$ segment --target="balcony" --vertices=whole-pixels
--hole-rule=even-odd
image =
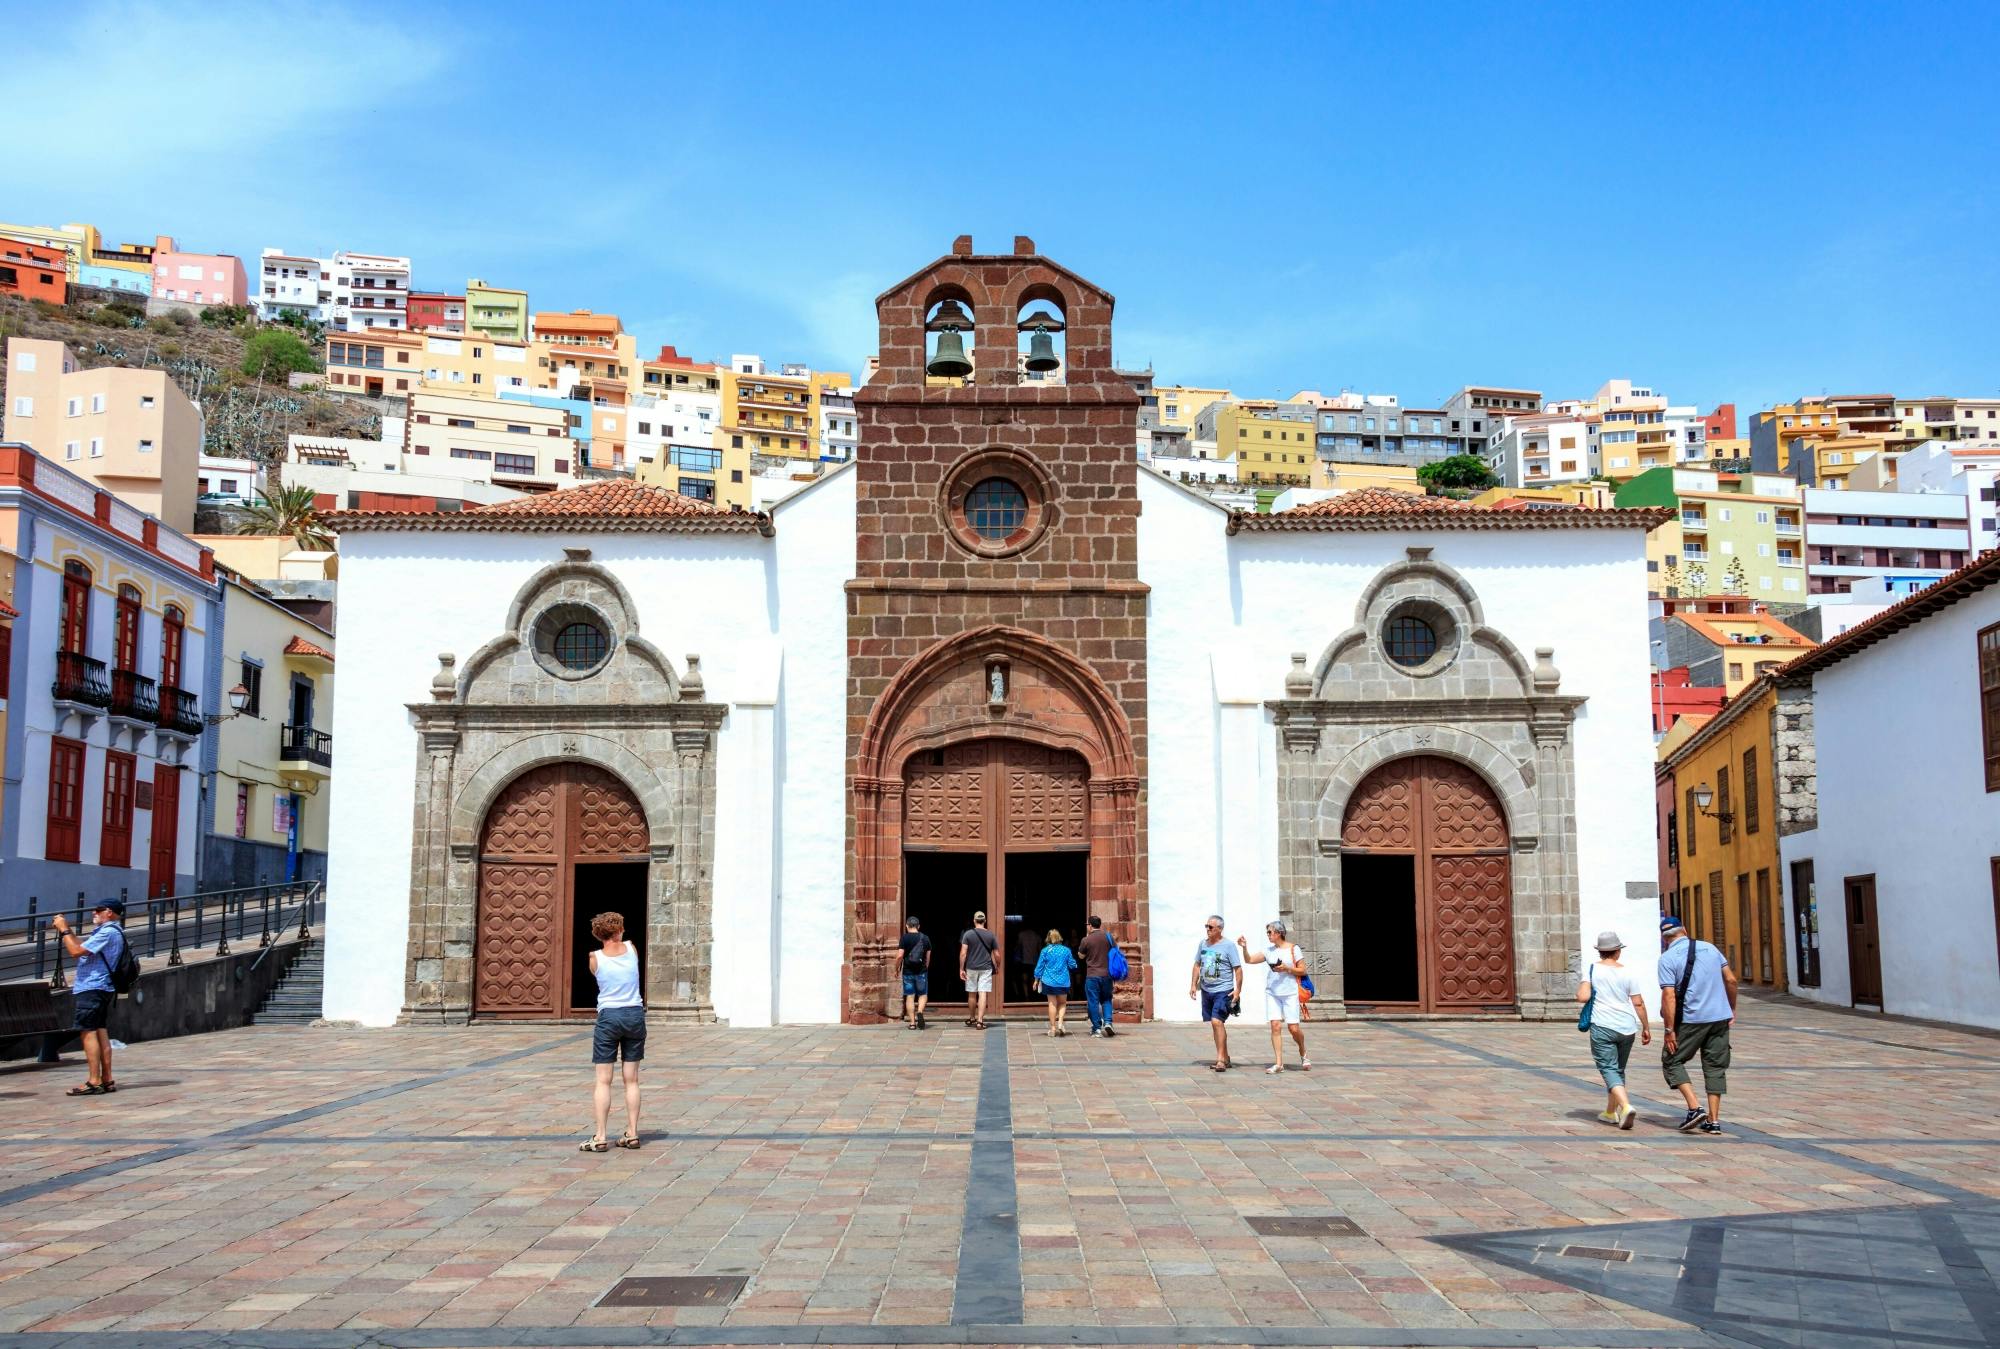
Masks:
[[[1781,517],[1777,522],[1775,528],[1776,534],[1781,537],[1798,537],[1801,533],[1800,524],[1796,521],[1788,521]]]
[[[280,759],[282,765],[293,767],[302,766],[323,776],[330,774],[331,756],[331,733],[317,731],[310,726],[285,723],[282,728]]]
[[[170,687],[159,688],[158,726],[163,734],[190,739],[199,738],[203,729],[203,719],[199,713],[197,695],[187,690]]]
[[[1683,512],[1680,521],[1684,530],[1691,529],[1705,531],[1707,522],[1705,512]]]
[[[94,713],[108,708],[112,700],[112,692],[105,663],[73,651],[57,651],[57,672],[52,691],[54,699],[61,709]]]
[[[157,723],[159,712],[156,681],[130,670],[113,670],[110,677],[110,691],[109,712],[112,717],[136,722]]]

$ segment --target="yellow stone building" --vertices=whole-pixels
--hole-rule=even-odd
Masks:
[[[1743,983],[1783,990],[1788,985],[1772,758],[1775,689],[1770,678],[1751,681],[1714,716],[1663,757],[1655,776],[1670,783],[1674,808],[1668,819],[1675,829],[1669,860],[1677,865],[1681,890],[1672,902],[1694,935],[1723,949]]]
[[[1234,395],[1227,389],[1186,386],[1155,386],[1159,420],[1166,425],[1191,426],[1199,413],[1211,403],[1233,401]]]
[[[1235,460],[1238,484],[1280,486],[1309,486],[1317,460],[1315,449],[1315,422],[1310,418],[1279,416],[1276,403],[1261,401],[1234,404],[1218,409],[1215,415],[1215,453],[1218,458]]]
[[[740,445],[703,450],[668,445],[653,459],[639,462],[634,469],[634,479],[726,507],[748,510],[753,507],[751,451]],[[718,439],[726,440],[743,438],[718,434]]]
[[[1382,488],[1420,494],[1426,490],[1412,467],[1392,465],[1370,465],[1322,461],[1312,456],[1310,485],[1314,488],[1344,491],[1368,488]]]
[[[852,389],[852,377],[844,372],[809,371],[792,367],[792,373],[750,373],[733,367],[722,372],[721,411],[722,424],[715,433],[715,447],[722,450],[810,460],[818,457],[822,391],[829,388]]]

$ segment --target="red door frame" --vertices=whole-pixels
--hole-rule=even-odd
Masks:
[[[173,895],[177,865],[180,782],[181,769],[163,764],[155,764],[153,783],[152,819],[147,890],[148,899]]]

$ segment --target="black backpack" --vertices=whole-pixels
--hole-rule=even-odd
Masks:
[[[119,994],[128,993],[134,988],[139,977],[141,968],[139,960],[131,954],[129,941],[120,928],[120,953],[110,968],[110,978],[115,992]]]

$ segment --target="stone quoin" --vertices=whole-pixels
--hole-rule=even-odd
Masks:
[[[1566,1016],[1587,937],[1617,927],[1642,963],[1655,948],[1644,541],[1659,511],[1491,509],[1373,489],[1267,515],[1233,515],[1142,467],[1134,450],[1141,395],[1112,365],[1113,297],[1017,238],[1009,253],[978,253],[967,239],[878,297],[880,369],[857,393],[857,457],[762,516],[614,480],[458,514],[336,514],[343,560],[343,679],[335,695],[350,764],[332,802],[326,1015],[366,1023],[587,1017],[594,990],[580,963],[591,913],[618,908],[643,952],[643,993],[652,1016],[749,1024],[881,1021],[899,1002],[897,936],[913,914],[936,942],[932,998],[955,1002],[957,937],[979,908],[1002,937],[998,991],[1012,1003],[1033,999],[1023,968],[1050,928],[1073,945],[1093,914],[1107,923],[1133,968],[1116,995],[1121,1015],[1189,1019],[1198,1009],[1181,993],[1207,913],[1254,939],[1281,914],[1314,970],[1321,1017],[1389,1013]]]

